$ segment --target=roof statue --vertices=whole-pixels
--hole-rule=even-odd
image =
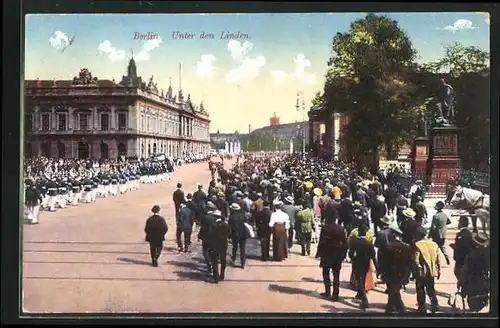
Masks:
[[[37,77],[36,86],[37,88],[41,88],[42,86],[42,81],[38,78]]]
[[[52,82],[52,87],[55,88],[57,87],[57,80],[54,78]]]
[[[158,94],[157,84],[153,82],[153,77],[152,75],[147,85],[146,90],[147,91],[153,93]]]
[[[164,98],[165,96],[164,91],[165,90],[161,89],[161,98]]]
[[[205,110],[204,106],[203,101],[201,101],[200,106],[200,110],[201,112],[205,112]]]
[[[98,81],[97,77],[92,78],[92,73],[86,68],[84,68],[80,70],[79,75],[74,77],[72,83],[73,86],[93,86],[97,85],[97,81]]]

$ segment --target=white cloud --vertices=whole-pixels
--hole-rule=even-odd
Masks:
[[[278,82],[283,82],[286,78],[287,75],[286,72],[278,70],[271,72],[271,75],[274,81],[280,83]]]
[[[240,82],[249,81],[257,77],[259,73],[261,68],[265,65],[266,61],[264,56],[257,56],[255,57],[251,57],[245,58],[241,61],[241,65],[235,69],[229,71],[226,75],[226,81],[229,83],[235,83]]]
[[[69,37],[63,32],[61,31],[56,31],[53,36],[49,38],[49,41],[52,47],[56,49],[60,50],[68,46],[70,41]]]
[[[231,54],[232,58],[235,60],[240,60],[252,49],[253,45],[253,44],[247,41],[243,42],[245,43],[239,43],[241,42],[234,40],[232,40],[228,42],[227,49]]]
[[[443,28],[445,30],[446,30],[450,31],[454,33],[458,31],[459,31],[475,29],[478,27],[474,27],[471,21],[470,20],[462,19],[458,19],[452,24],[454,25],[449,25]]]
[[[316,76],[313,74],[307,74],[304,78],[304,82],[308,84],[315,84],[316,82]]]
[[[201,61],[200,59],[197,63],[196,74],[198,77],[208,77],[212,75],[214,68],[213,63],[216,59],[215,55],[209,54],[205,54],[201,56]]]
[[[105,54],[107,54],[109,59],[112,61],[120,61],[126,59],[126,52],[123,50],[119,50],[112,46],[111,42],[108,40],[104,40],[106,41],[101,42],[98,47],[97,49],[100,53]]]
[[[158,48],[163,41],[161,37],[145,41],[141,49],[137,55],[134,55],[134,59],[138,61],[146,61],[150,59],[150,52],[155,49]]]
[[[305,58],[305,54],[300,53],[295,56],[293,60],[295,64],[295,70],[293,74],[294,77],[298,79],[302,79],[304,76],[306,68],[310,67],[311,65],[311,61]]]

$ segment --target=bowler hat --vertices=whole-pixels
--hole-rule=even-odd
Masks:
[[[444,209],[445,205],[444,202],[440,201],[438,201],[435,205],[435,207],[433,207],[437,210],[441,210]]]
[[[425,237],[427,235],[427,231],[424,227],[420,226],[418,226],[415,230],[415,236],[417,239],[421,239]]]
[[[155,214],[159,213],[160,209],[161,208],[157,205],[154,205],[151,211]]]

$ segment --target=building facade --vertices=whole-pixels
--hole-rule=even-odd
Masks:
[[[138,75],[135,62],[132,57],[127,68],[127,73],[118,84],[113,80],[99,80],[86,69],[82,69],[73,80],[43,81],[26,81],[25,90],[25,153],[29,155],[65,158],[116,158],[120,156],[135,156],[143,158],[162,153],[174,158],[200,154],[206,155],[210,152],[209,115],[202,103],[198,106],[194,105],[189,96],[185,100],[181,90],[175,96],[170,85],[167,91],[159,90],[152,76],[146,85]]]

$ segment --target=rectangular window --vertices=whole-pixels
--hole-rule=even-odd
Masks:
[[[109,131],[109,115],[108,113],[104,113],[102,114],[101,115],[101,130],[104,131]]]
[[[150,119],[149,115],[146,119],[146,131],[149,132],[150,132]]]
[[[33,115],[32,113],[28,113],[26,116],[26,118],[25,127],[26,131],[32,131],[33,129]]]
[[[118,130],[123,131],[127,129],[127,122],[126,117],[127,119],[126,113],[119,113],[118,116]]]
[[[49,113],[46,113],[42,114],[42,130],[45,131],[49,131],[50,129],[50,115]]]
[[[61,131],[65,131],[66,129],[67,120],[66,119],[66,114],[64,113],[60,113],[62,114],[57,114],[58,120],[58,130]]]
[[[80,114],[79,119],[79,129],[82,130],[87,130],[88,128],[88,121],[89,115],[87,114]]]

